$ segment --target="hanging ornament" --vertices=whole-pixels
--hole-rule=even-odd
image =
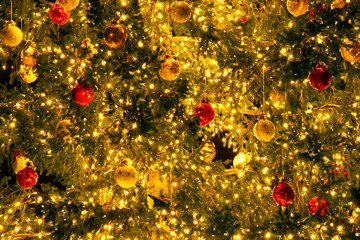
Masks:
[[[358,43],[356,43],[352,46],[354,47],[344,47],[344,46],[340,48],[340,52],[343,59],[349,62],[353,62],[355,63],[359,61],[360,59],[360,44]]]
[[[169,9],[169,14],[172,20],[177,23],[184,23],[188,21],[191,18],[192,12],[191,6],[186,2],[184,1],[176,1],[172,3]]]
[[[17,183],[22,187],[26,189],[30,189],[31,188],[36,184],[38,180],[38,176],[34,168],[32,167],[26,167],[18,172],[16,176]]]
[[[160,200],[169,200],[170,196],[170,181],[169,177],[166,173],[162,173],[156,166],[153,165],[149,167],[149,168],[146,175],[147,185],[147,194],[151,196]]]
[[[15,47],[19,45],[22,41],[23,37],[23,34],[21,30],[17,27],[13,21],[8,21],[7,24],[7,26],[2,29],[0,33],[0,39],[3,45],[10,47]]]
[[[123,188],[129,188],[134,187],[138,179],[138,175],[136,169],[131,165],[125,165],[127,166],[118,167],[115,171],[114,177],[118,185]]]
[[[200,103],[195,109],[194,113],[196,117],[199,121],[200,125],[205,125],[212,121],[213,120],[215,116],[215,112],[210,103],[204,97],[201,101],[201,105]]]
[[[264,142],[268,142],[274,137],[275,133],[275,128],[274,124],[270,121],[265,119],[259,119],[259,121],[254,125],[253,132],[255,137],[259,140]]]
[[[67,119],[60,120],[56,125],[55,128],[55,132],[58,137],[62,137],[64,141],[68,140],[72,140],[70,129],[74,128],[73,127],[73,124],[69,118],[65,118]]]
[[[235,157],[233,160],[233,166],[236,168],[241,168],[245,167],[245,166],[251,159],[251,154],[249,153],[244,152],[246,151],[240,151]]]
[[[342,0],[334,0],[331,4],[331,6],[330,4],[331,9],[341,9],[345,6],[345,2]]]
[[[329,205],[330,206],[329,202],[324,199],[319,200],[318,196],[314,196],[309,202],[308,204],[308,208],[309,212],[313,215],[315,215],[318,210],[320,209],[320,216],[325,216],[328,210]]]
[[[33,42],[31,42],[30,45],[21,51],[21,60],[25,66],[30,67],[32,67],[36,65],[37,61],[37,59],[35,58],[38,54],[37,48],[35,43]]]
[[[53,5],[50,10],[50,16],[54,23],[61,25],[63,25],[67,23],[69,21],[70,13],[67,9],[62,6],[58,4],[53,4]]]
[[[330,85],[331,81],[331,77],[332,77],[329,71],[321,64],[319,64],[313,72],[309,75],[310,85],[314,88],[320,91],[322,91],[324,90]]]
[[[124,45],[126,41],[127,37],[126,31],[126,27],[122,24],[116,21],[113,21],[109,27],[104,31],[104,35],[105,43],[106,43],[108,47],[116,49]]]
[[[203,146],[200,151],[201,159],[202,160],[208,163],[211,163],[214,158],[215,158],[216,154],[216,148],[214,143],[209,140],[207,140]]]
[[[178,62],[174,59],[172,58],[168,58],[164,61],[166,62],[161,63],[161,69],[159,70],[159,74],[161,77],[162,78],[169,81],[175,80],[180,74],[180,66]]]
[[[71,94],[73,101],[79,105],[87,105],[93,100],[94,94],[92,89],[90,86],[83,83],[78,83],[73,89],[71,93]]]
[[[83,39],[81,44],[79,48],[77,49],[76,50],[75,55],[78,57],[84,57],[88,59],[90,59],[94,57],[94,55],[98,54],[98,51],[96,47],[92,44],[90,39],[88,38],[84,38],[86,39]]]
[[[276,202],[282,206],[286,206],[291,204],[293,201],[295,197],[295,194],[293,188],[285,181],[281,181],[283,182],[279,182],[275,187],[273,191],[273,197]]]
[[[79,0],[59,0],[59,4],[65,8],[70,11],[74,9],[78,6],[79,2]]]
[[[335,165],[334,169],[333,167],[333,172],[341,177],[342,175],[343,173],[343,175],[346,179],[349,175],[345,166],[340,162],[336,162]]]
[[[29,84],[36,81],[38,77],[38,74],[36,72],[36,68],[28,67],[22,67],[19,71],[20,76],[24,83]]]
[[[27,167],[34,167],[33,163],[30,159],[26,157],[22,154],[21,155],[21,150],[20,150],[15,153],[14,158],[13,169],[16,175],[19,171],[20,171]]]
[[[290,13],[294,16],[296,17],[300,16],[304,14],[308,11],[309,3],[309,1],[307,0],[287,0],[287,8]]]

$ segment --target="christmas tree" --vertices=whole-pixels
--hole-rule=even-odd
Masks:
[[[1,63],[0,126],[0,239],[318,239],[359,239],[360,185],[359,181],[360,155],[359,105],[360,97],[359,73],[360,47],[360,0],[190,0],[186,1],[144,0],[1,0],[0,5],[0,59]]]

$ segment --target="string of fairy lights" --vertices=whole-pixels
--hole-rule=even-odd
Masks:
[[[172,37],[169,28],[169,21],[164,13],[168,7],[166,2],[140,1],[142,9],[145,13],[149,12],[151,19],[146,27],[145,32],[150,32],[150,37],[155,39],[151,48],[155,50],[158,46],[162,46],[173,54],[179,60],[182,73],[190,73],[195,65],[199,71],[206,66],[203,77],[207,84],[217,84],[233,73],[231,68],[220,69],[217,61],[209,56],[215,56],[217,52],[212,52],[211,48],[203,50],[205,56],[201,56],[200,60],[194,61],[190,56],[199,49],[200,39],[177,37]],[[42,204],[43,198],[36,192],[30,192],[21,200],[10,204],[5,213],[1,212],[0,218],[3,223],[0,227],[1,236],[10,239],[21,236],[30,237],[45,237],[50,234],[44,230],[46,225],[53,225],[41,218],[27,218],[22,222],[16,221],[8,224],[9,220],[15,219],[15,212],[20,209],[24,209],[27,201],[38,204]],[[247,90],[249,82],[236,83],[236,88],[241,89],[240,93],[228,98],[226,103],[211,103],[217,112],[226,111],[230,113],[228,119],[214,121],[209,125],[213,136],[220,132],[230,131],[229,139],[223,138],[224,143],[228,141],[235,151],[242,151],[236,134],[242,134],[245,130],[236,120],[242,109],[247,109],[251,107],[243,106],[239,110],[239,104],[244,98],[241,93]],[[137,197],[128,197],[133,192],[140,192],[142,188],[146,188],[147,181],[145,175],[141,174],[139,181],[141,186],[115,193],[114,186],[104,187],[95,192],[86,192],[82,203],[85,208],[96,203],[107,204],[117,193],[120,198],[119,202],[110,206],[112,210],[128,208],[139,203]],[[61,61],[67,61],[65,72],[58,71],[54,78],[63,79],[68,79],[69,89],[76,85],[76,77],[88,67],[86,60],[80,62],[74,57],[76,49],[72,46],[68,46],[64,49],[49,46],[40,49],[42,55],[49,55],[55,65]],[[158,146],[159,151],[167,158],[162,165],[158,164],[164,179],[170,177],[170,167],[175,168],[183,167],[200,173],[208,174],[212,168],[210,164],[200,165],[193,164],[188,160],[186,164],[180,163],[188,157],[181,151],[182,137],[171,142],[166,146]],[[200,22],[202,31],[207,31],[209,20],[206,15],[206,11],[212,12],[218,23],[218,27],[226,31],[226,22],[243,21],[245,13],[242,9],[236,9],[233,14],[223,15],[222,11],[227,12],[233,10],[225,1],[217,0],[215,8],[206,10],[199,5],[193,9],[192,21]],[[194,238],[205,239],[195,231],[190,230],[191,226],[184,226],[181,232],[175,228],[181,221],[176,212],[163,209],[157,215],[158,223],[157,228],[162,229],[173,237],[183,237],[191,234]],[[219,193],[214,195],[215,205],[239,199],[239,191],[255,191],[259,198],[271,191],[270,186],[274,179],[269,168],[265,167],[261,172],[267,185],[258,184],[254,178],[248,186],[243,186],[230,197],[223,196]],[[88,182],[96,182],[100,176],[92,170],[99,168],[107,169],[102,175],[114,174],[112,169],[121,161],[123,149],[116,150],[110,148],[108,157],[109,163],[106,167],[97,165],[96,159],[91,165],[85,157],[81,161],[83,169],[89,177]],[[320,124],[331,119],[334,114],[326,109],[318,109],[310,105],[306,113],[315,119],[313,129],[318,130]],[[49,96],[45,92],[38,95],[40,106],[52,111],[62,110],[67,107],[58,103],[62,101]],[[275,93],[265,102],[263,107],[272,107],[278,111],[284,111],[286,107],[286,100],[284,96]],[[117,226],[108,222],[101,230],[93,233],[88,233],[87,237],[100,237],[106,239],[116,238],[112,234],[115,228],[121,229],[125,226]],[[96,138],[105,133],[104,122],[107,109],[106,102],[102,101],[102,111],[98,115],[98,126],[88,137]],[[330,228],[334,229],[339,233],[332,239],[340,239],[341,234],[344,230],[342,225],[335,226],[332,222],[315,225],[316,233],[310,235],[310,239],[318,239],[317,232],[325,231]],[[191,116],[194,107],[202,93],[201,84],[192,88],[190,96],[186,101],[189,105],[187,115]],[[3,136],[8,137],[17,128],[17,118],[2,119],[6,130]],[[297,175],[309,174],[319,171],[315,165],[312,169],[305,169],[303,161],[298,161],[294,166],[297,171]],[[257,57],[254,64],[265,63],[271,59],[266,59],[267,48],[262,49],[253,47]],[[101,64],[105,67],[115,51],[100,49],[96,42],[94,46],[99,49],[99,55],[105,56]],[[29,102],[22,101],[5,103],[3,107],[13,108],[17,111],[25,109]],[[181,128],[183,122],[179,121],[168,125],[169,131],[175,136],[182,133]],[[298,150],[284,142],[281,147],[285,149],[289,158],[293,159]],[[42,129],[38,130],[39,140],[44,144],[53,134]],[[290,62],[294,57],[290,47],[281,49],[280,54],[286,56]],[[187,184],[186,180],[178,181],[172,177],[171,187],[175,189]],[[357,218],[360,214],[360,208],[356,208],[354,212],[349,218],[350,223],[358,222]],[[46,22],[46,18],[35,12],[32,14],[37,17],[36,26],[40,26]],[[356,97],[351,107],[355,110],[351,114],[358,120],[356,112],[360,95]],[[310,132],[305,127],[299,136],[299,140],[305,141]],[[310,40],[320,44],[325,44],[326,39],[320,35]],[[115,73],[109,72],[109,81],[105,85],[110,91],[114,84],[111,78]],[[133,104],[126,99],[120,99],[116,106],[129,105]],[[194,214],[194,226],[206,220]],[[162,88],[150,82],[146,87],[154,91]],[[332,197],[343,194],[339,190],[335,189],[328,192]],[[308,188],[304,186],[298,194],[304,196],[308,195]],[[267,156],[256,156],[256,161],[268,162]],[[270,232],[263,232],[264,237],[270,239],[277,236]],[[282,128],[291,131],[291,122],[284,122]],[[340,162],[345,156],[340,153],[332,157]],[[290,233],[283,237],[287,239],[294,239],[297,233]],[[144,137],[139,135],[133,140],[137,143],[144,141]],[[132,74],[141,76],[145,66]],[[53,202],[61,201],[62,197],[53,195]],[[128,125],[133,129],[139,127],[135,121]],[[247,37],[243,36],[241,45],[247,45]],[[350,137],[350,132],[341,132],[342,137]],[[232,239],[243,239],[242,234],[236,234]],[[121,1],[121,7],[128,7],[128,1]],[[205,184],[210,187],[213,179],[206,179]],[[226,188],[233,183],[229,180],[221,187]],[[85,209],[81,215],[89,215],[94,214]],[[129,131],[128,129],[114,128],[114,132],[123,131]],[[241,170],[237,177],[241,178],[247,173]],[[226,84],[232,84],[234,80],[228,77]],[[168,225],[162,221],[164,216],[170,221]],[[139,40],[138,47],[143,48],[144,42]],[[296,27],[294,22],[290,22],[288,28]],[[354,138],[354,142],[360,142],[360,135]],[[217,97],[214,92],[208,95],[213,99]],[[271,5],[269,11],[276,9],[276,5]],[[130,90],[135,86],[123,85]],[[81,10],[84,16],[82,20],[86,22],[85,12]],[[297,84],[292,82],[289,91]],[[0,49],[0,54],[5,54],[5,49]],[[2,143],[1,148],[6,149],[6,143]],[[156,144],[152,140],[148,140],[150,145]],[[120,19],[125,20],[127,15],[122,15]],[[248,140],[243,140],[243,144],[249,144]],[[261,146],[254,143],[256,150]],[[173,115],[169,113],[168,119],[172,119]],[[76,20],[70,17],[71,24]],[[127,164],[138,165],[131,161]],[[5,229],[5,225],[14,227]],[[288,110],[287,115],[294,114]],[[31,39],[31,31],[27,35]],[[307,84],[308,80],[304,80],[303,84]],[[6,64],[1,67],[6,70]],[[72,223],[77,224],[75,218]],[[166,239],[163,235],[159,239]],[[263,216],[254,216],[255,219]],[[279,87],[284,83],[279,82]],[[270,118],[270,112],[266,116]],[[260,30],[254,29],[255,33]]]

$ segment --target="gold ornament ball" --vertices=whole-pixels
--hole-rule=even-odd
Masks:
[[[166,80],[171,81],[176,79],[180,74],[180,72],[181,72],[179,63],[174,59],[170,58],[171,59],[167,59],[161,64],[161,68],[159,72],[160,77]]]
[[[188,21],[191,17],[192,14],[192,10],[190,6],[187,2],[183,1],[177,1],[172,3],[169,9],[169,14],[172,20],[177,23],[184,23]]]
[[[70,11],[71,10],[75,9],[78,5],[79,4],[79,0],[59,0],[59,4],[63,6],[65,8]]]
[[[201,156],[201,160],[203,160],[208,163],[211,163],[214,158],[215,158],[216,154],[216,148],[214,143],[210,141],[207,141],[201,149],[200,152]]]
[[[359,61],[360,59],[360,45],[358,44],[356,44],[355,47],[351,48],[341,47],[340,50],[341,55],[343,58],[345,60],[349,62],[353,62],[355,63]]]
[[[11,24],[2,29],[2,30],[0,33],[0,39],[1,41],[5,46],[14,47],[18,46],[22,41],[23,37],[23,33],[22,32],[18,27]]]
[[[104,35],[104,40],[108,47],[116,49],[124,45],[126,41],[127,37],[126,31],[126,27],[122,24],[115,22],[114,22],[105,30]]]
[[[21,52],[21,60],[25,66],[30,67],[32,67],[36,65],[37,61],[36,57],[35,59],[34,57],[38,55],[38,53],[37,48],[35,43],[33,43],[30,45],[22,51]]]
[[[287,0],[287,8],[290,13],[294,16],[296,17],[300,16],[304,14],[308,11],[309,5],[309,0]]]
[[[273,123],[271,121],[263,119],[260,119],[255,125],[253,129],[254,136],[259,140],[263,141],[264,142],[268,142],[274,137],[275,133],[275,127]]]
[[[118,167],[115,171],[114,177],[118,185],[123,188],[129,188],[134,187],[138,179],[138,175],[136,169],[131,165],[125,165],[127,166]]]

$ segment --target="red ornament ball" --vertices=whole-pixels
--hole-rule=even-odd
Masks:
[[[73,101],[79,105],[86,105],[90,103],[93,100],[94,94],[91,87],[90,86],[83,83],[80,83],[74,87],[71,93]]]
[[[53,22],[60,25],[64,25],[65,24],[69,21],[70,13],[67,9],[62,6],[58,4],[53,4],[53,5],[50,10],[50,15]]]
[[[29,167],[27,167],[18,172],[16,177],[17,181],[18,184],[22,187],[26,189],[28,189],[32,188],[36,184],[38,180],[38,176],[36,172],[33,168]]]
[[[330,84],[331,82],[331,77],[332,77],[329,71],[323,66],[318,66],[315,71],[314,71],[309,75],[310,85],[314,88],[321,91],[325,90]]]
[[[308,209],[311,214],[315,215],[318,210],[320,209],[320,215],[324,217],[328,210],[327,208],[330,206],[329,202],[323,199],[319,200],[318,196],[314,196],[309,202],[308,205]]]
[[[288,183],[284,182],[279,182],[275,187],[273,191],[273,197],[276,202],[282,206],[286,206],[291,204],[293,201],[295,197],[295,194],[293,189]]]
[[[201,104],[196,107],[194,113],[196,117],[199,121],[200,125],[205,125],[212,121],[213,120],[215,116],[215,112],[211,105],[207,100],[203,99],[202,101],[201,99]]]

